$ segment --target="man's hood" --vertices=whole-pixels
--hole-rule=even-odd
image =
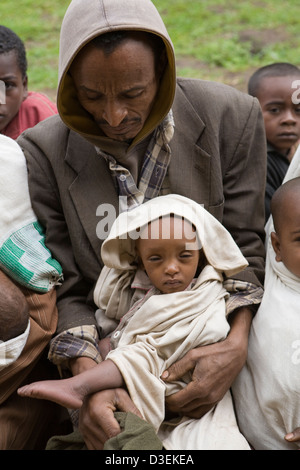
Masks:
[[[122,30],[128,30],[143,31],[161,36],[166,46],[168,61],[162,80],[156,103],[144,127],[133,143],[135,143],[147,135],[164,119],[171,107],[175,92],[175,85],[176,79],[174,49],[164,24],[156,8],[150,0],[73,0],[70,4],[65,15],[61,28],[59,62],[59,76],[57,102],[59,113],[64,123],[71,129],[79,133],[95,145],[101,145],[101,141],[107,141],[107,137],[101,136],[101,131],[92,118],[81,106],[77,98],[76,92],[73,81],[68,71],[75,57],[82,48],[95,37],[111,31]]]

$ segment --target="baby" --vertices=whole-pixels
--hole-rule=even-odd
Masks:
[[[184,380],[173,383],[165,383],[162,378],[164,370],[191,349],[202,344],[209,344],[226,338],[229,330],[225,302],[228,294],[223,285],[223,274],[230,275],[243,269],[247,263],[231,236],[217,220],[195,202],[177,195],[170,195],[156,198],[118,217],[102,247],[102,259],[105,264],[95,290],[95,301],[102,313],[112,321],[117,320],[116,327],[110,334],[110,350],[105,360],[91,369],[69,379],[34,383],[21,388],[18,392],[21,396],[49,399],[71,408],[80,408],[85,396],[107,388],[126,387],[145,420],[152,424],[163,442],[164,448],[173,449],[192,449],[215,448],[249,449],[248,444],[237,428],[230,393],[200,420],[178,417],[170,423],[165,422],[165,396],[181,389],[192,379],[188,373]]]

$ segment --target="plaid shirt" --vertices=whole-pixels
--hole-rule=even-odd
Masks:
[[[129,170],[120,165],[113,157],[97,148],[97,153],[107,160],[109,164],[109,168],[114,179],[120,196],[124,197],[120,198],[121,206],[121,211],[129,210],[159,195],[167,194],[168,188],[166,176],[171,156],[169,144],[174,134],[174,122],[171,110],[168,115],[156,130],[149,144],[145,155],[138,186],[136,184]]]

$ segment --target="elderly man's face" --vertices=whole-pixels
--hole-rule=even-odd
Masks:
[[[134,38],[128,38],[118,46],[114,51],[107,55],[101,49],[89,44],[81,50],[73,63],[70,70],[78,94],[78,98],[82,106],[94,119],[101,130],[107,137],[119,141],[130,141],[140,132],[151,111],[159,86],[159,78],[155,65],[155,56],[153,51],[146,41],[141,41]]]

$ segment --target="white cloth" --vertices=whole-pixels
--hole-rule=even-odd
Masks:
[[[247,363],[239,375],[232,388],[240,429],[255,449],[260,450],[281,450],[296,449],[300,448],[300,443],[289,443],[283,439],[285,435],[300,426],[300,279],[289,272],[282,262],[277,262],[270,238],[270,234],[273,230],[272,217],[266,225],[266,244],[267,252],[266,267],[265,290],[262,302],[253,321],[249,338],[249,346]],[[292,161],[284,181],[300,176],[300,147]]]
[[[227,293],[223,286],[222,271],[237,272],[248,264],[231,237],[221,224],[199,205],[189,199],[174,195],[160,197],[146,203],[127,214],[122,214],[113,226],[108,239],[103,243],[102,251],[103,261],[113,267],[108,276],[100,276],[95,293],[96,303],[104,309],[108,306],[110,318],[114,316],[113,309],[118,318],[122,317],[120,327],[114,334],[121,334],[118,347],[110,352],[107,357],[114,361],[122,373],[131,397],[146,420],[154,425],[166,449],[249,449],[247,442],[239,431],[236,422],[230,393],[209,413],[203,419],[197,420],[184,419],[179,422],[163,423],[165,412],[165,396],[181,389],[192,377],[185,377],[183,381],[166,385],[160,378],[163,371],[193,348],[225,339],[229,331],[229,327],[225,313],[225,301]],[[135,256],[134,243],[129,237],[125,237],[125,231],[132,233],[139,227],[160,216],[171,212],[183,216],[192,222],[196,228],[199,239],[207,258],[211,262],[202,271],[193,287],[189,290],[172,294],[153,295],[137,309],[127,323],[127,313],[123,318],[114,298],[113,307],[106,292],[117,294],[118,273],[123,284],[129,267],[135,273],[134,260]],[[120,305],[124,306],[121,295],[119,299]]]
[[[25,331],[20,335],[16,337],[4,342],[0,340],[0,371],[15,362],[21,354],[27,341],[29,335],[30,327],[30,321],[29,321]]]
[[[16,141],[4,135],[0,135],[0,159],[1,173],[0,196],[0,268],[17,282],[31,289],[41,292],[47,292],[62,280],[62,269],[59,263],[51,257],[50,251],[46,248],[43,231],[32,209],[28,186],[28,180],[25,156]]]

